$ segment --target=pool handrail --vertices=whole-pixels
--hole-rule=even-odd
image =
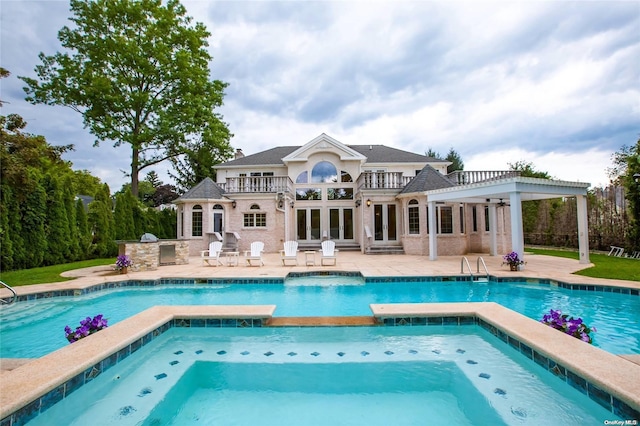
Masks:
[[[485,272],[486,272],[486,277],[488,281],[490,277],[488,269],[484,260],[482,256],[479,256],[477,259],[477,272],[479,275],[480,271],[480,265],[481,263],[483,267]]]
[[[0,284],[4,287],[11,291],[13,295],[9,301],[5,300],[5,298],[0,298],[0,305],[6,304],[7,305],[14,303],[17,299],[17,294],[13,288],[7,284],[0,280]]]
[[[464,273],[464,265],[466,264],[469,271],[470,276],[472,281],[474,276],[469,262],[467,258],[463,256],[461,260],[461,273]]]

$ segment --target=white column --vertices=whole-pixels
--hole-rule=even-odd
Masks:
[[[590,264],[589,251],[588,224],[587,203],[585,195],[579,195],[576,197],[577,207],[578,239],[579,249],[579,264]]]
[[[489,217],[490,239],[490,256],[497,256],[497,228],[498,230],[497,221],[497,208],[496,204],[489,204]]]
[[[427,205],[428,205],[429,231],[429,260],[437,260],[437,234],[436,211],[436,203],[430,200]]]
[[[518,192],[511,192],[510,197],[511,230],[511,237],[512,245],[511,250],[517,252],[520,259],[524,259],[524,247],[523,224],[521,198],[521,194]]]

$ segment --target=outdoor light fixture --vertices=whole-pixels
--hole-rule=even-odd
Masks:
[[[295,208],[294,207],[294,203],[295,205],[294,201],[291,201],[290,204],[291,209]]]
[[[367,199],[366,203],[368,208],[369,207],[371,206],[371,200],[369,199]]]
[[[640,183],[640,173],[635,173],[633,176],[634,180],[636,183]]]
[[[234,209],[236,208],[236,202],[234,199],[231,204]]]
[[[361,200],[359,199],[358,198],[355,202],[355,204],[356,208],[360,206],[361,204]]]

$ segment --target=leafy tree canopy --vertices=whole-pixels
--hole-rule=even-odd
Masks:
[[[514,163],[508,163],[510,170],[516,171],[520,171],[522,176],[526,177],[530,177],[546,179],[551,179],[551,176],[546,172],[539,171],[535,170],[535,166],[531,162],[527,162],[523,160],[521,160]]]
[[[464,163],[460,155],[451,147],[448,152],[446,157],[442,157],[442,155],[436,151],[434,149],[430,148],[425,152],[425,156],[431,157],[436,159],[445,160],[452,163],[447,167],[447,173],[451,173],[454,171],[460,171],[464,170]]]
[[[210,79],[209,63],[212,59],[206,49],[209,33],[201,22],[192,25],[184,7],[176,0],[169,0],[164,3],[160,0],[71,0],[72,27],[63,27],[57,35],[66,51],[49,56],[41,52],[39,57],[42,63],[34,68],[38,78],[20,77],[26,84],[27,100],[35,104],[65,105],[82,114],[86,126],[96,138],[94,146],[105,140],[113,141],[114,145],[129,144],[131,148],[131,189],[134,195],[138,195],[138,175],[139,171],[181,154],[193,140],[201,141],[210,149],[231,155],[229,140],[232,136],[222,118],[214,109],[222,105],[226,83]]]

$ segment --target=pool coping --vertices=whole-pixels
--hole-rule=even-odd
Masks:
[[[273,315],[276,305],[221,306],[155,306],[72,344],[2,374],[0,398],[0,425],[22,424],[73,392],[172,327],[263,327]],[[405,326],[456,325],[477,324],[495,335],[501,340],[530,359],[621,417],[630,416],[640,417],[640,381],[629,380],[630,377],[640,377],[640,365],[592,346],[493,302],[461,303],[371,304],[371,310],[379,325]]]
[[[284,277],[224,277],[200,278],[170,277],[151,279],[134,279],[128,278],[120,280],[97,283],[86,283],[73,286],[69,284],[53,286],[49,284],[35,285],[14,288],[17,294],[17,299],[15,303],[58,297],[75,297],[90,294],[101,291],[131,287],[154,287],[166,285],[176,286],[183,285],[260,284],[285,284],[287,278],[314,276],[345,276],[362,278],[365,284],[372,283],[405,282],[441,282],[445,281],[462,282],[470,282],[475,281],[468,275],[460,275],[426,276],[422,275],[386,276],[365,276],[358,272],[334,270],[330,271],[290,272]],[[550,287],[558,287],[569,290],[618,293],[635,296],[640,296],[640,288],[615,283],[601,284],[574,283],[547,278],[531,278],[524,276],[508,277],[489,275],[488,280],[492,282],[523,282],[534,285],[546,285]]]

